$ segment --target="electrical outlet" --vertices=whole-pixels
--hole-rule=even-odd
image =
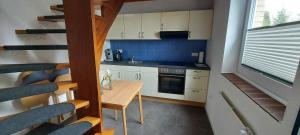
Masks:
[[[198,57],[199,55],[199,53],[192,53],[191,55],[194,57]]]

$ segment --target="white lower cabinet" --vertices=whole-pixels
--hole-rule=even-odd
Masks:
[[[186,72],[185,89],[185,100],[198,102],[205,103],[206,101],[208,86],[209,72],[206,70],[189,70],[189,68]]]
[[[125,66],[107,65],[101,65],[100,77],[101,79],[102,80],[105,73],[107,69],[109,69],[112,75],[112,80],[139,80],[143,81],[144,85],[142,89],[142,95],[147,96],[157,96],[158,94],[158,68],[156,67],[143,67],[129,66]]]
[[[141,80],[144,84],[142,90],[142,95],[144,96],[148,96],[165,98],[183,100],[198,102],[204,103],[206,102],[206,98],[207,92],[209,71],[205,70],[190,70],[188,69],[186,73],[185,86],[185,94],[183,95],[160,93],[158,91],[158,68],[156,67],[146,67],[128,66],[106,65],[101,65],[100,77],[101,79],[102,80],[105,73],[107,69],[109,69],[112,75],[112,80]]]
[[[142,95],[147,96],[157,96],[158,90],[158,71],[154,72],[143,72],[142,70],[141,75],[141,79],[144,83],[144,85],[142,91]]]
[[[185,92],[185,99],[191,101],[200,102],[205,103],[206,101],[207,90],[195,89],[186,89]]]

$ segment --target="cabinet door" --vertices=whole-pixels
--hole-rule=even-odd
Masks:
[[[185,99],[191,101],[199,102],[204,103],[206,102],[207,92],[207,90],[195,89],[186,89],[185,92]]]
[[[175,12],[165,12],[161,13],[162,30],[165,31],[187,31],[189,30],[188,26],[189,24],[189,11],[179,11]]]
[[[108,33],[107,38],[108,39],[123,39],[124,37],[124,16],[122,15],[118,15],[114,21]]]
[[[124,80],[139,80],[139,76],[140,72],[130,71],[122,71],[122,74],[121,79]]]
[[[112,75],[112,80],[120,80],[121,78],[121,71],[115,70],[110,70],[110,71]]]
[[[198,11],[190,11],[190,17],[189,28],[190,36],[189,34],[189,39],[210,39],[211,35],[212,25],[213,15],[213,11],[211,10],[200,10]]]
[[[142,14],[142,38],[145,39],[160,39],[159,34],[161,27],[161,13],[144,13],[146,14]]]
[[[206,90],[208,86],[208,77],[196,76],[186,76],[185,88],[188,89],[186,88],[191,89],[202,89]]]
[[[144,84],[142,90],[142,95],[147,96],[156,96],[158,92],[158,73],[152,73],[142,72],[140,76],[140,77]]]
[[[142,21],[141,14],[125,14],[124,17],[124,26],[125,32],[124,30],[125,37],[123,38],[128,39],[140,39],[141,37],[141,33]]]

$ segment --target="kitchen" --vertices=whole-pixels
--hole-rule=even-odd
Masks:
[[[25,133],[38,131],[41,122],[49,126],[49,118],[55,126],[55,131],[67,128],[74,122],[84,121],[93,126],[77,128],[69,131],[80,131],[73,134],[80,134],[86,132],[99,135],[109,134],[124,135],[235,135],[299,135],[300,125],[299,97],[300,93],[300,39],[299,35],[300,27],[300,19],[299,0],[153,0],[88,0],[84,1],[60,0],[45,1],[41,0],[20,1],[14,0],[2,0],[0,6],[0,40],[0,81],[0,125],[1,133],[8,134],[19,132]],[[54,112],[31,114],[36,107],[44,109],[52,106],[60,108],[62,104],[68,106]],[[33,93],[42,89],[46,90],[51,90],[49,94]],[[68,115],[78,117],[70,122]],[[19,90],[27,90],[34,91],[29,94]],[[53,132],[52,128],[46,128],[48,133]],[[28,113],[31,117],[19,117]],[[36,84],[42,82],[46,84]]]
[[[101,78],[103,78],[107,69],[111,72],[113,80],[141,80],[145,83],[142,92],[142,96],[154,97],[194,102],[204,106],[206,99],[209,76],[209,68],[205,63],[205,55],[207,42],[210,38],[212,26],[213,10],[192,10],[190,11],[158,12],[150,13],[128,14],[122,14],[117,17],[110,30],[107,37],[110,43],[109,47],[106,46],[104,60],[101,65]]]

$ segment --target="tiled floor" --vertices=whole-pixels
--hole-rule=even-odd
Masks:
[[[144,125],[139,124],[139,120],[138,101],[133,101],[127,109],[127,119],[128,135],[213,135],[211,127],[205,111],[203,108],[200,108],[187,106],[165,103],[143,100],[144,120]],[[121,112],[118,113],[118,119],[116,122],[114,119],[114,113],[112,110],[104,109],[103,113],[104,117],[104,128],[115,128],[115,135],[123,135],[122,118]]]

